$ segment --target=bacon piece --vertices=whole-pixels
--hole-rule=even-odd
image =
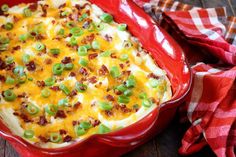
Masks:
[[[68,132],[66,130],[62,129],[60,129],[59,132],[61,135],[66,134]]]
[[[6,78],[4,77],[6,76],[0,75],[0,80],[1,82],[5,82]]]
[[[30,122],[32,122],[32,120],[30,120],[28,116],[24,114],[20,114],[19,117],[20,115],[20,119],[21,117],[23,121],[27,123]]]
[[[127,106],[123,104],[121,106],[120,104],[120,109],[123,113],[127,113],[133,111],[131,109],[127,108]]]
[[[97,53],[92,53],[94,54],[89,54],[88,57],[89,60],[95,59],[98,55]]]
[[[124,64],[119,64],[120,68],[123,69],[124,68]]]
[[[5,70],[9,70],[8,71],[12,70],[15,66],[15,62],[14,62],[10,64],[7,64]]]
[[[0,69],[2,70],[6,68],[6,64],[0,57]]]
[[[79,102],[76,102],[73,106],[73,108],[77,109],[81,104],[81,102],[77,101]]]
[[[68,135],[63,139],[63,142],[70,142],[72,139],[72,137]]]
[[[107,96],[106,94],[106,99],[110,101],[114,101],[115,100],[113,96],[109,94]]]
[[[96,76],[93,76],[89,78],[88,77],[88,81],[93,84],[94,84],[98,81],[97,80]]]
[[[46,118],[44,117],[46,116],[40,116],[38,124],[42,126],[45,126],[48,122]]]
[[[161,78],[153,73],[150,73],[150,75],[149,73],[147,77],[150,78],[158,79]]]
[[[54,91],[59,91],[60,90],[59,86],[53,86],[49,88]]]
[[[92,35],[87,35],[86,37],[82,39],[81,43],[86,44],[92,42],[94,40],[95,36],[94,34],[90,34]]]
[[[64,57],[64,58],[62,61],[61,59],[61,63],[66,64],[73,62],[72,61],[71,57]]]
[[[48,65],[52,63],[52,60],[48,58],[46,59],[45,59],[44,63]]]
[[[58,110],[55,116],[55,118],[66,118],[67,117],[64,111],[62,110]]]
[[[104,36],[104,37],[106,41],[111,42],[113,38],[107,34]]]
[[[42,13],[42,17],[46,17],[47,15],[47,8],[50,7],[46,4],[47,5],[41,5],[43,14]]]
[[[82,28],[86,29],[89,28],[91,21],[88,21],[88,20],[84,22]]]
[[[105,110],[105,114],[109,117],[113,115],[113,113],[111,111],[107,110]]]
[[[70,72],[69,76],[71,77],[75,77],[76,75],[76,73],[74,72]]]
[[[115,88],[114,93],[117,95],[121,95],[122,93],[122,92],[116,89]]]
[[[37,81],[36,83],[38,87],[42,87],[41,88],[45,86],[45,82],[43,81]]]
[[[72,121],[72,125],[75,126],[77,125],[77,121]]]
[[[31,4],[30,4],[28,8],[33,12],[37,10],[38,4],[37,3],[33,3]]]
[[[99,75],[105,75],[109,73],[109,72],[106,66],[104,65],[103,64],[99,70]]]
[[[26,98],[27,96],[25,92],[23,92],[23,93],[18,95],[17,97],[20,98]]]
[[[34,62],[35,61],[30,61],[27,65],[26,63],[27,70],[30,71],[35,71],[36,70],[36,66]]]
[[[60,9],[65,7],[66,5],[66,3],[61,4],[58,8]]]
[[[39,141],[46,143],[50,141],[50,140],[45,137],[44,138],[41,134],[40,136],[37,137],[41,140]]]
[[[111,53],[110,57],[111,55],[111,58],[117,58],[116,54],[115,53]]]
[[[76,90],[72,90],[70,94],[69,93],[69,97],[73,97],[77,95],[77,91]]]
[[[18,50],[22,47],[18,45],[18,46],[13,47],[13,50]]]
[[[82,75],[87,76],[88,74],[87,69],[82,67],[81,67],[79,71]]]

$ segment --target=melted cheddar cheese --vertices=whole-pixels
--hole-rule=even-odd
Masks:
[[[28,141],[42,147],[52,148],[53,147],[61,147],[86,138],[94,134],[101,133],[107,133],[127,126],[139,120],[155,109],[159,104],[169,100],[171,97],[171,86],[165,72],[156,65],[150,54],[143,50],[141,44],[125,30],[125,24],[118,24],[114,22],[111,15],[105,13],[95,5],[83,0],[44,0],[34,4],[20,4],[10,8],[0,16],[0,90],[1,94],[0,99],[0,116],[14,134],[22,137]]]

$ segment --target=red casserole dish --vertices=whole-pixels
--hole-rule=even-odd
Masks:
[[[104,135],[94,135],[83,141],[61,148],[49,149],[36,147],[36,146],[29,143],[20,137],[13,135],[7,127],[0,120],[0,135],[11,143],[21,156],[28,157],[44,157],[42,156],[73,157],[84,156],[88,157],[105,156],[103,157],[109,156],[106,154],[111,154],[114,156],[119,156],[129,151],[142,144],[164,129],[172,119],[175,114],[177,107],[182,103],[190,88],[192,81],[192,75],[188,64],[186,61],[183,51],[179,46],[167,33],[157,26],[153,20],[141,9],[130,0],[89,0],[93,3],[99,6],[100,8],[114,16],[115,21],[127,24],[130,32],[139,39],[145,49],[151,53],[153,57],[160,67],[166,71],[171,82],[173,95],[171,100],[160,105],[157,109],[153,110],[150,114],[141,120],[123,129]],[[7,3],[11,6],[24,2],[24,3],[35,2],[37,0],[17,0],[11,1],[5,0],[1,0],[0,5]]]

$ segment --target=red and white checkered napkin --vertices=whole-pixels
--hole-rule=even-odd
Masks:
[[[235,157],[236,143],[236,17],[227,17],[225,8],[216,8],[202,9],[178,2],[174,2],[170,0],[133,0],[142,8],[153,17],[153,19],[169,32],[184,49],[187,57],[193,66],[192,69],[194,76],[193,85],[190,93],[184,105],[180,108],[181,114],[185,113],[185,116],[181,118],[181,121],[188,120],[191,122],[191,126],[186,132],[182,140],[182,145],[179,151],[180,154],[187,155],[198,151],[207,144],[210,146],[217,156],[222,157]],[[219,62],[216,64],[208,64],[216,61]]]

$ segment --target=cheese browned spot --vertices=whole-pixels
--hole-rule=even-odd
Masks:
[[[161,103],[170,100],[171,96],[171,87],[165,71],[159,68],[150,55],[142,47],[138,40],[130,35],[128,31],[119,29],[119,24],[113,21],[111,17],[104,17],[104,12],[95,5],[83,0],[43,0],[35,4],[20,4],[10,8],[8,12],[4,12],[9,16],[0,15],[0,84],[1,88],[0,105],[0,116],[13,133],[21,136],[28,141],[47,148],[58,147],[62,147],[90,136],[97,133],[106,133],[129,125],[139,120],[156,108]],[[9,30],[4,27],[8,23],[13,23],[13,28]],[[31,12],[26,14],[26,10]]]

